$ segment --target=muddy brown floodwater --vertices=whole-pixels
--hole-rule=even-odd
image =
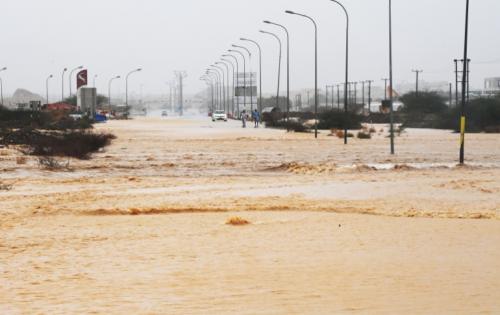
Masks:
[[[457,167],[458,136],[448,131],[408,130],[396,139],[396,156],[388,155],[387,125],[376,125],[377,134],[370,140],[352,139],[348,147],[324,130],[316,141],[311,134],[288,134],[279,130],[240,128],[238,122],[214,123],[204,119],[141,119],[129,121],[112,121],[95,129],[113,132],[117,137],[113,144],[87,161],[71,160],[69,170],[49,171],[38,168],[37,158],[28,157],[26,163],[18,158],[20,154],[12,148],[0,149],[0,184],[12,190],[0,190],[0,314],[319,314],[348,313],[371,314],[500,314],[500,136],[481,134],[467,136],[467,166]],[[249,221],[248,225],[234,226],[225,223],[234,216]]]

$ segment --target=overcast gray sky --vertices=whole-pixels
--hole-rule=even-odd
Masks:
[[[54,73],[55,77],[51,83],[51,94],[59,93],[62,68],[83,65],[89,69],[89,76],[98,73],[97,88],[106,94],[108,78],[117,74],[123,75],[129,70],[142,65],[144,71],[131,79],[131,90],[137,92],[142,84],[145,93],[164,93],[174,70],[186,70],[188,74],[186,81],[186,92],[197,92],[205,85],[198,80],[204,69],[242,36],[252,38],[262,43],[264,54],[264,91],[270,93],[276,88],[277,45],[272,38],[258,33],[259,28],[281,33],[279,29],[261,23],[264,18],[287,25],[291,34],[291,89],[313,88],[313,28],[310,21],[283,13],[286,8],[316,17],[319,29],[319,85],[342,82],[344,62],[344,16],[339,7],[327,0],[141,0],[2,0],[0,24],[0,67],[7,66],[9,70],[1,73],[7,95],[21,87],[43,94],[46,75]],[[413,81],[412,68],[423,69],[422,79],[426,81],[453,81],[453,58],[460,58],[463,53],[464,16],[465,0],[393,0],[394,30],[394,73],[396,82]],[[380,79],[388,74],[387,0],[343,0],[351,16],[351,81],[372,79],[381,84]],[[470,57],[473,61],[471,78],[473,86],[482,87],[483,77],[500,76],[500,0],[471,0]],[[123,80],[115,89],[124,92]]]

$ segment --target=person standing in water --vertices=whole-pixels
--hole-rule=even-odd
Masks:
[[[246,128],[246,112],[244,109],[241,114],[242,128]]]
[[[254,121],[254,126],[255,128],[259,128],[260,118],[260,114],[256,108],[252,114]]]

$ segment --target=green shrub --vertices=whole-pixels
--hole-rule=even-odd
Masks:
[[[372,138],[371,133],[361,131],[357,133],[357,138],[360,139],[370,139]]]
[[[347,127],[347,129],[361,129],[361,123],[363,120],[363,116],[349,112],[347,115],[347,119],[344,112],[333,111],[329,111],[320,114],[318,128],[321,129],[343,129]]]

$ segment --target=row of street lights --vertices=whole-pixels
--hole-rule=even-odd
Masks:
[[[394,130],[394,111],[393,104],[394,98],[393,56],[392,23],[392,0],[388,0],[389,66],[389,78],[381,79],[385,81],[385,98],[387,101],[387,91],[390,111],[390,153],[395,155]],[[349,28],[350,24],[348,11],[340,1],[334,0],[329,0],[341,7],[346,17],[345,71],[344,92],[344,110],[345,116],[344,121],[345,125],[344,130],[344,143],[347,144],[348,138],[348,126],[349,78]],[[302,17],[311,21],[314,25],[315,37],[315,93],[314,97],[315,101],[315,138],[318,137],[317,123],[318,97],[318,29],[316,21],[308,15],[288,10],[285,13]],[[462,100],[460,126],[461,136],[460,163],[464,163],[465,122],[466,84],[466,80],[462,80]],[[289,88],[290,79],[289,74],[289,33],[287,28],[283,25],[266,20],[264,23],[277,26],[283,29],[286,33],[287,45],[287,121],[289,118],[289,109],[290,105]],[[279,107],[279,95],[281,64],[281,48],[282,44],[279,36],[271,32],[262,30],[259,32],[275,37],[279,44],[279,55],[277,89],[277,93],[276,102]],[[468,60],[468,34],[469,12],[469,0],[466,0],[465,42],[464,47],[464,60]],[[217,81],[214,75],[213,65],[202,78],[213,86]],[[244,65],[244,105],[246,109],[246,70]],[[468,62],[463,62],[463,76],[465,77],[468,72]],[[254,42],[258,47],[260,58],[262,55],[260,45],[255,41],[242,38],[241,40]],[[416,93],[418,97],[418,76],[421,70],[414,70],[417,76],[416,85]],[[245,64],[245,57],[240,51],[232,50],[228,51],[241,54]],[[233,45],[233,47],[237,47],[246,50],[251,58],[249,50],[244,47]],[[260,79],[262,76],[262,70],[260,66]],[[262,86],[260,81],[260,93],[262,93]],[[366,81],[370,86],[373,81]],[[217,83],[221,84],[220,79]],[[389,83],[389,89],[386,87]]]
[[[315,62],[315,76],[314,80],[315,84],[314,102],[315,114],[315,138],[318,137],[318,81],[318,29],[316,21],[308,15],[296,12],[286,9],[285,13],[302,17],[311,21],[314,27],[315,44],[314,48]],[[347,25],[346,30],[346,66],[345,77],[344,100],[344,107],[346,123],[345,126],[345,136],[344,141],[347,145],[347,135],[348,101],[349,63],[349,16],[347,10],[339,1],[331,0],[342,8],[346,16]],[[290,35],[288,29],[282,24],[265,20],[265,24],[276,26],[284,30],[286,36],[287,50],[287,121],[289,120],[290,110]],[[272,32],[260,29],[260,33],[269,35],[273,37],[278,41],[279,47],[278,72],[276,102],[276,106],[279,107],[279,98],[281,75],[282,42],[279,36]],[[213,86],[219,84],[223,84],[214,73],[217,72],[223,76],[223,70],[219,71],[214,69],[213,64],[201,79],[206,80],[207,84],[212,85],[212,91],[214,90]],[[260,93],[260,103],[262,102],[262,69],[261,64],[262,52],[261,47],[257,41],[245,38],[241,38],[240,40],[254,43],[258,47],[260,59],[259,66],[259,72],[260,81],[259,85]],[[242,56],[244,67],[244,80],[243,84],[244,96],[244,106],[246,109],[246,80],[245,57],[241,51],[232,49],[228,51]],[[233,47],[245,50],[248,54],[250,61],[251,55],[249,49],[243,46],[233,45]],[[251,88],[251,103],[253,107],[253,97]],[[259,104],[259,109],[262,110],[262,105]],[[219,99],[219,108],[221,107]],[[227,72],[229,77],[229,70]]]

